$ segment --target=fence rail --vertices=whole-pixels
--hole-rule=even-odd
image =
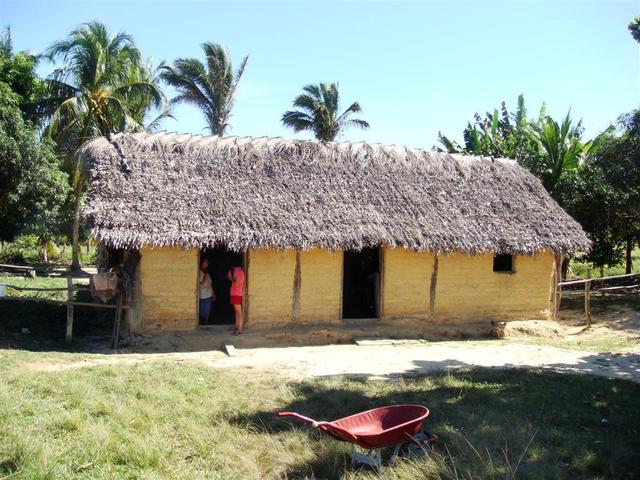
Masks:
[[[619,275],[614,276],[594,278],[590,278],[574,280],[562,282],[558,283],[558,286],[567,286],[574,285],[583,284],[587,282],[593,283],[594,282],[602,282],[614,279],[629,278],[640,276],[640,273],[633,273],[629,274]]]
[[[68,291],[68,287],[53,287],[49,288],[33,287],[20,287],[15,285],[7,284],[3,284],[7,287],[19,291]],[[79,291],[89,291],[90,287],[85,285],[81,285],[75,284],[72,288]]]
[[[49,303],[48,304],[66,305],[67,309],[66,332],[65,337],[68,342],[72,342],[74,317],[74,306],[109,309],[115,309],[115,314],[112,341],[112,349],[117,348],[120,328],[120,324],[123,310],[127,310],[131,307],[123,303],[124,293],[121,291],[117,293],[117,301],[116,305],[74,301],[74,291],[91,291],[90,287],[86,285],[73,284],[73,278],[84,278],[70,273],[66,275],[67,281],[67,287],[24,287],[3,283],[6,288],[10,288],[19,291],[52,292],[67,291],[67,300],[61,300],[38,297],[16,297],[8,296],[0,297],[0,300],[6,300],[22,302]]]
[[[628,278],[640,277],[640,273],[635,273],[591,279],[590,272],[588,268],[585,279],[574,280],[562,282],[558,282],[556,288],[556,293],[557,303],[560,303],[563,293],[566,295],[579,295],[584,294],[584,303],[585,319],[587,328],[591,327],[591,295],[601,292],[603,293],[640,288],[640,284],[606,287],[603,286],[606,281]],[[567,290],[563,291],[562,287],[579,285],[584,284],[584,290]],[[601,287],[593,289],[592,284],[600,281]],[[558,305],[556,306],[556,319],[557,320]]]

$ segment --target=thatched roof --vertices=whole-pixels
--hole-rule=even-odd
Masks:
[[[386,245],[444,253],[455,251],[472,253],[492,252],[529,254],[546,249],[564,254],[587,247],[589,241],[580,226],[558,206],[535,177],[514,162],[363,143],[322,143],[274,138],[224,138],[165,133],[152,134],[122,134],[94,140],[84,148],[83,155],[89,170],[90,184],[86,212],[94,237],[113,247],[137,248],[143,245],[211,246],[222,243],[235,250],[264,247],[308,249],[315,246],[336,249]]]

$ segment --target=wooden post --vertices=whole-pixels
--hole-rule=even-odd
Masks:
[[[590,294],[591,280],[590,282],[591,275],[588,267],[586,272],[585,293],[585,315],[587,328],[590,328],[591,324],[590,301]]]
[[[432,272],[429,290],[429,314],[433,315],[435,311],[436,295],[437,284],[438,268],[438,263],[439,259],[437,254],[434,254],[434,259],[432,268]]]
[[[119,292],[117,298],[117,303],[114,321],[112,340],[112,349],[117,349],[119,340],[120,330],[120,325],[122,312],[123,292]]]
[[[250,251],[246,250],[243,255],[243,269],[245,274],[245,278],[243,294],[243,306],[244,328],[248,327],[250,320],[250,298],[249,291],[251,278],[250,277]]]
[[[554,308],[553,320],[557,321],[559,314],[559,310],[562,294],[562,288],[560,284],[562,276],[562,256],[556,254],[555,267],[554,265],[555,274],[554,291],[555,295]]]
[[[386,247],[382,246],[378,246],[378,261],[379,261],[377,278],[375,276],[374,292],[376,307],[376,318],[383,319],[385,314],[384,294],[386,290],[384,284],[385,261],[387,253]]]
[[[70,303],[67,306],[67,313],[66,336],[66,341],[71,342],[72,340],[73,324],[74,306]],[[71,275],[67,276],[67,297],[69,302],[73,301],[73,281]]]
[[[300,250],[296,248],[295,251],[295,264],[293,284],[292,309],[292,320],[294,323],[298,323],[300,319],[300,312],[301,290],[301,267]]]

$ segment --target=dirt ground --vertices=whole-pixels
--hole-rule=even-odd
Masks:
[[[215,368],[241,367],[249,370],[274,372],[295,379],[336,375],[348,375],[370,377],[391,377],[403,375],[417,375],[435,371],[447,371],[468,367],[492,367],[550,369],[560,372],[583,373],[640,381],[640,298],[605,298],[593,303],[593,326],[586,329],[579,299],[565,301],[558,322],[544,321],[511,322],[506,325],[503,338],[453,341],[399,340],[388,338],[369,339],[359,343],[304,346],[293,343],[287,346],[271,346],[267,348],[245,348],[239,343],[226,354],[215,347],[211,340],[221,338],[218,332],[197,331],[190,334],[171,334],[151,338],[143,344],[122,349],[116,355],[106,348],[86,348],[81,354],[38,360],[26,366],[38,370],[56,370],[89,366],[159,360],[181,362],[193,362]],[[223,335],[225,343],[238,342],[232,337]]]
[[[88,355],[80,361],[68,359],[60,363],[48,360],[29,364],[29,368],[40,370],[51,370],[158,360],[197,363],[213,368],[247,368],[249,376],[251,371],[276,373],[294,379],[342,375],[376,378],[417,375],[438,371],[449,371],[460,368],[481,367],[549,369],[565,373],[585,373],[640,382],[640,312],[623,308],[607,322],[599,318],[593,326],[585,331],[581,317],[572,318],[565,316],[560,322],[540,321],[513,322],[506,330],[506,337],[502,339],[430,342],[423,340],[410,340],[370,339],[359,344],[231,349],[231,355],[215,350],[156,353],[123,353],[115,355]],[[599,347],[590,349],[580,345]],[[615,349],[606,349],[611,344]],[[190,341],[181,337],[180,341]]]
[[[617,350],[626,351],[637,351],[640,346],[640,294],[636,293],[632,295],[610,296],[601,297],[592,302],[592,325],[587,329],[583,308],[583,297],[564,299],[564,307],[560,312],[558,323],[562,330],[562,340],[570,347],[589,343],[603,347],[619,344],[623,346]]]
[[[587,373],[609,377],[640,381],[640,348],[625,352],[599,353],[581,350],[571,350],[545,345],[535,345],[513,341],[463,341],[428,343],[386,344],[372,342],[366,346],[350,345],[337,345],[302,347],[256,348],[236,351],[232,357],[220,351],[147,354],[124,354],[104,356],[94,356],[78,361],[68,359],[60,363],[49,360],[28,364],[31,369],[48,371],[104,365],[153,361],[157,360],[198,363],[213,368],[231,368],[238,367],[281,374],[294,379],[339,375],[358,376],[375,378],[414,375],[470,367],[530,368],[550,369],[566,373]]]

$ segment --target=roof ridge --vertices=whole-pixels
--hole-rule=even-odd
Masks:
[[[390,150],[396,150],[400,149],[417,154],[435,154],[443,158],[450,157],[456,160],[498,161],[512,165],[518,163],[514,160],[509,158],[470,154],[443,152],[423,147],[412,147],[400,144],[391,144],[379,142],[369,142],[365,140],[355,141],[348,140],[325,142],[309,139],[288,138],[281,136],[253,136],[249,135],[243,136],[234,135],[224,136],[208,135],[197,133],[162,130],[155,132],[122,132],[112,135],[113,139],[129,136],[140,138],[148,137],[154,139],[165,137],[189,141],[213,140],[215,144],[219,141],[244,142],[262,141],[267,143],[288,142],[295,144],[305,144],[326,145],[341,148],[348,148],[371,147],[375,149]]]

